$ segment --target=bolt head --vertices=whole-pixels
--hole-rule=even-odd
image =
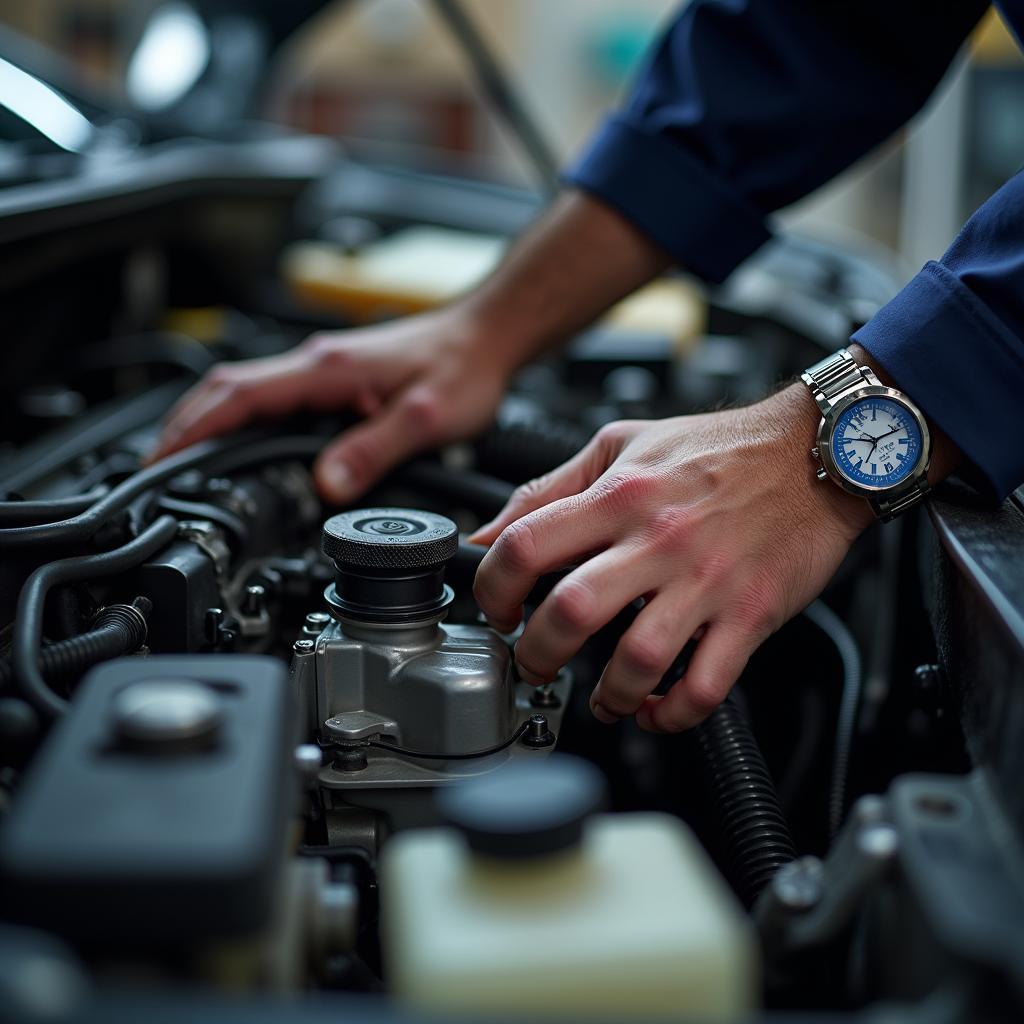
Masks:
[[[299,639],[293,643],[293,649],[295,653],[309,653],[313,651],[315,647],[315,642],[310,639]]]

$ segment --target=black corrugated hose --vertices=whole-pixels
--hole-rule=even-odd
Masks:
[[[39,653],[39,668],[44,678],[49,682],[79,675],[100,662],[131,653],[139,649],[145,641],[147,633],[147,620],[153,605],[147,597],[137,597],[130,605],[122,604],[109,605],[101,610],[88,631],[42,648]],[[7,658],[0,662],[0,689],[6,688],[14,678],[12,662]]]
[[[43,611],[47,595],[54,586],[115,575],[142,564],[157,551],[172,541],[178,532],[178,522],[174,517],[167,515],[160,517],[135,538],[118,548],[100,553],[73,557],[44,564],[35,570],[24,583],[19,596],[12,641],[12,665],[18,690],[46,722],[62,716],[69,703],[49,688],[40,670],[40,658]]]
[[[775,786],[748,721],[735,696],[731,695],[693,732],[700,754],[701,770],[721,837],[722,850],[726,860],[725,873],[745,904],[751,906],[779,868],[796,858],[796,849],[779,801]]]

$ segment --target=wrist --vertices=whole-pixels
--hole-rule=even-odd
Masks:
[[[544,347],[531,325],[522,322],[501,298],[478,294],[470,294],[446,309],[453,332],[475,364],[491,370],[507,380],[539,353]]]
[[[816,474],[820,465],[810,454],[817,444],[817,434],[821,414],[808,388],[801,382],[794,382],[760,403],[766,410],[765,421],[773,425],[773,441],[780,452],[784,453],[785,472],[793,481],[794,500],[810,513],[837,525],[851,541],[877,518],[869,503],[864,498],[848,493],[830,482],[819,480]]]

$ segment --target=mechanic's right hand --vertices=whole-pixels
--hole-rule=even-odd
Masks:
[[[147,458],[151,462],[201,440],[235,430],[255,420],[287,414],[298,409],[352,409],[365,418],[322,450],[313,471],[322,496],[339,505],[351,502],[396,465],[420,450],[469,436],[484,428],[496,409],[511,370],[506,354],[499,351],[453,307],[438,311],[383,324],[336,333],[317,333],[289,352],[277,356],[215,366],[177,404],[168,417],[157,444]]]

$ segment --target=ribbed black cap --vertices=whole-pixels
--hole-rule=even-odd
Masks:
[[[606,782],[598,769],[588,762],[568,755],[555,754],[541,760],[517,760],[495,771],[438,790],[437,803],[444,819],[462,831],[471,849],[486,856],[504,859],[520,859],[549,854],[572,847],[580,841],[584,822],[589,815],[603,808],[606,802]]]
[[[451,599],[451,590],[444,585],[444,566],[458,551],[458,531],[454,522],[439,514],[404,508],[374,508],[351,511],[334,516],[323,525],[322,550],[334,560],[337,572],[334,586],[328,589],[326,600],[342,614],[356,621],[393,623],[413,622],[441,614]]]
[[[360,568],[409,570],[436,566],[451,560],[458,548],[458,532],[455,523],[446,517],[434,513],[402,508],[373,508],[342,513],[327,520],[323,527],[322,547],[325,554],[339,564]]]

